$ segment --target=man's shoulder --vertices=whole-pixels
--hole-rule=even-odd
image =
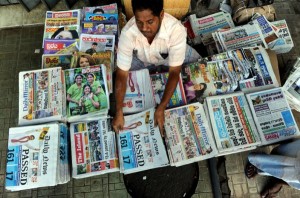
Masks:
[[[122,33],[125,33],[136,34],[138,30],[135,22],[135,17],[132,17],[126,24],[123,28],[122,31]]]
[[[185,28],[184,27],[178,19],[171,15],[167,13],[164,13],[164,25],[166,28],[166,30],[169,30],[171,32],[176,30],[176,31],[180,30],[185,31]]]

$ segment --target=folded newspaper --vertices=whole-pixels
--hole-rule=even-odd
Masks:
[[[52,186],[59,184],[67,183],[70,179],[69,158],[68,149],[69,151],[69,140],[67,126],[63,124],[52,123],[40,125],[11,128],[9,130],[8,148],[6,164],[6,190],[17,191],[41,187]]]
[[[248,100],[249,105],[259,132],[260,137],[262,142],[262,145],[266,145],[293,138],[300,135],[299,130],[289,106],[282,88],[276,88],[262,91],[249,94],[246,95]]]
[[[198,103],[194,103],[189,105],[188,105],[171,109],[165,111],[165,130],[166,134],[165,139],[170,162],[171,166],[179,166],[192,163],[210,158],[215,157],[218,153],[206,115],[202,104]]]
[[[110,123],[109,118],[100,118],[83,122],[71,123],[70,127],[71,139],[72,163],[73,171],[72,178],[82,178],[114,172],[119,171],[119,163],[117,154],[116,145],[115,133],[111,131]]]
[[[120,172],[126,174],[157,168],[169,165],[169,161],[167,156],[165,147],[160,133],[158,127],[154,127],[154,108],[152,108],[147,110],[140,113],[128,116],[125,116],[125,125],[123,130],[118,133],[117,137],[119,154],[120,166]]]

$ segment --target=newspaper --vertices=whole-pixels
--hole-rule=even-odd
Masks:
[[[155,106],[155,103],[153,91],[151,84],[151,81],[148,69],[141,69],[143,70],[131,71],[130,71],[128,76],[125,95],[123,102],[123,112],[126,114],[132,113],[136,113],[144,111]]]
[[[69,10],[67,11],[47,11],[46,13],[45,22],[44,35],[43,40],[48,39],[77,39],[79,38],[80,24],[80,14],[81,14],[80,10]],[[44,46],[44,41],[43,43],[43,48]]]
[[[93,116],[106,116],[109,108],[109,100],[106,79],[106,68],[103,64],[99,66],[94,66],[79,68],[65,70],[66,90],[67,111],[68,121],[70,122],[83,121]]]
[[[44,54],[72,54],[73,52],[78,51],[77,42],[78,41],[74,39],[68,40],[61,40],[45,39],[44,42]]]
[[[84,21],[100,21],[104,24],[114,24],[118,23],[118,14],[100,14],[86,13],[85,16]]]
[[[113,23],[104,23],[101,21],[83,21],[82,24],[82,28],[81,33],[86,34],[103,34],[118,35],[118,24],[116,20],[115,22],[117,23],[111,22]]]
[[[213,96],[207,98],[207,105],[212,127],[213,132],[218,150],[220,153],[235,152],[241,152],[243,148],[251,147],[254,149],[256,145],[260,145],[261,143],[259,135],[248,104],[245,96],[243,92],[235,92],[237,93],[228,94],[220,96]]]
[[[44,69],[28,71],[20,72],[19,75],[19,125],[30,125],[39,123],[44,122],[42,123],[53,121],[65,121],[65,109],[66,107],[65,100],[64,77],[61,68],[51,68],[49,69]]]
[[[296,109],[295,110],[300,112],[300,67],[297,67],[297,68],[288,78],[282,88],[285,96],[288,101],[289,104],[292,109]],[[298,65],[300,62],[298,58],[298,60]]]
[[[220,41],[220,43],[226,51],[231,50],[237,49],[245,47],[250,47],[262,45],[264,48],[268,48],[267,44],[266,43],[261,30],[258,24],[245,24],[247,25],[240,26],[223,31],[215,32],[219,35]]]
[[[269,47],[278,54],[285,53],[289,52],[294,46],[294,44],[290,33],[286,22],[285,20],[278,20],[280,21],[275,21],[270,23],[277,28],[278,28],[278,35],[279,37],[272,46]]]
[[[71,159],[69,151],[70,145],[70,133],[68,128],[67,125],[63,124],[59,124],[59,128],[60,136],[59,134],[60,143],[58,159],[59,165],[58,180],[59,178],[58,183],[61,184],[66,183],[66,181],[70,181],[70,175],[71,171],[70,164],[71,163],[70,159]]]
[[[226,28],[235,27],[231,17],[229,13],[220,12],[200,18],[197,18],[195,14],[189,16],[189,20],[194,34],[196,38],[199,37],[201,41],[202,41],[204,45],[207,45],[214,42],[212,35],[212,33],[218,30],[219,29]],[[199,44],[199,39],[197,39],[196,41],[195,39],[195,44]]]
[[[204,111],[203,105],[199,103],[194,103],[189,105],[188,105],[171,109],[165,111],[165,125],[164,123],[166,134],[165,139],[168,153],[171,165],[175,166],[179,166],[214,157],[218,154],[216,147],[209,124]]]
[[[154,108],[150,109],[134,115],[125,116],[125,125],[122,131],[121,130],[117,136],[119,152],[120,166],[120,172],[126,174],[142,171],[150,169],[157,168],[169,165],[169,161],[166,152],[161,135],[159,131],[158,126],[154,128]]]
[[[262,145],[270,144],[289,139],[300,135],[300,133],[290,108],[283,92],[281,88],[275,88],[273,89],[247,94],[247,98],[257,127],[262,141]]]
[[[115,40],[115,36],[113,35],[97,35],[85,34],[81,34],[80,37],[80,45],[79,50],[83,52],[87,53],[91,55],[98,52],[110,50],[110,51],[114,52]],[[93,45],[95,42],[96,46],[94,49],[92,45]]]
[[[39,125],[23,127],[10,128],[9,131],[8,148],[6,166],[6,189],[9,190],[16,191],[41,187],[52,186],[56,185],[60,183],[65,183],[69,181],[70,173],[61,169],[65,168],[60,166],[61,161],[60,158],[60,130],[63,124],[42,124],[44,125]],[[63,125],[65,131],[67,126]]]
[[[154,94],[154,98],[157,106],[158,105],[159,105],[163,96],[167,82],[169,73],[158,73],[160,74],[156,74],[150,75],[151,79],[151,82]],[[181,78],[181,74],[180,77],[180,78],[175,90],[167,106],[169,108],[185,105],[186,103],[185,95]]]
[[[70,128],[72,146],[71,144],[73,174],[71,175],[75,178],[82,178],[114,172],[119,171],[119,165],[116,147],[115,133],[109,130],[108,124],[109,120],[108,118],[101,118],[83,122],[71,123]]]
[[[63,69],[61,70],[69,69],[71,68],[72,58],[73,60],[73,55],[69,54],[45,54],[43,55],[42,56],[42,68],[47,68],[60,67]]]

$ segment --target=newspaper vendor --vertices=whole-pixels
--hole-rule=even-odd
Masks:
[[[160,104],[157,106],[155,114],[155,123],[161,130],[164,123],[164,112],[178,82],[182,64],[185,63],[196,62],[200,56],[195,50],[186,44],[186,36],[187,36],[185,28],[178,20],[169,14],[163,12],[163,0],[132,0],[132,6],[134,17],[131,18],[123,29],[119,40],[117,58],[117,66],[115,87],[116,97],[116,114],[113,121],[113,127],[116,132],[123,129],[124,123],[123,110],[122,112],[123,101],[126,90],[126,84],[129,71],[147,68],[151,70],[158,68],[157,66],[168,66],[169,78]]]

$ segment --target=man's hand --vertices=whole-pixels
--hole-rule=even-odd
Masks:
[[[117,113],[113,119],[112,126],[115,132],[118,133],[119,133],[120,130],[123,130],[124,122],[124,118],[123,113]]]
[[[162,137],[164,137],[164,126],[163,126],[165,121],[164,108],[160,106],[158,106],[155,112],[154,116],[154,120],[155,126],[158,126]]]

